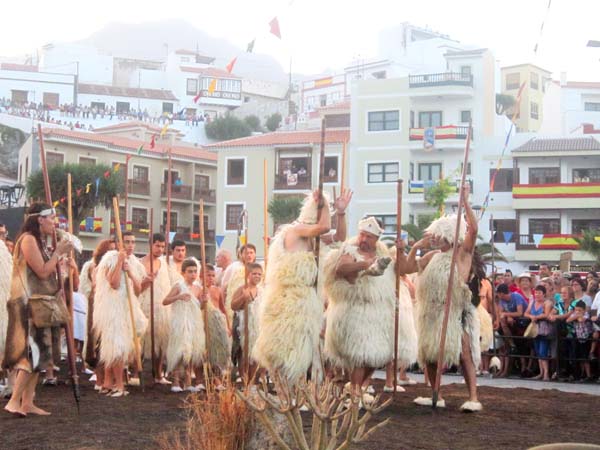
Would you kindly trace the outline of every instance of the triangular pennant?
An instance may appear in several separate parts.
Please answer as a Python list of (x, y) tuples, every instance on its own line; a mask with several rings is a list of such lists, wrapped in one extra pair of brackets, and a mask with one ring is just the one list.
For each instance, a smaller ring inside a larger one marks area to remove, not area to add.
[(137, 155), (140, 156), (142, 152), (143, 148), (143, 143), (142, 146), (141, 144), (137, 150)]
[(100, 178), (97, 178), (95, 181), (95, 186), (96, 188), (95, 195), (97, 198), (99, 194), (99, 190)]
[(117, 164), (116, 163), (114, 167), (114, 171), (115, 173), (119, 172), (120, 168), (120, 165), (122, 164), (118, 163)]
[(281, 39), (281, 34), (279, 24), (277, 17), (275, 17), (269, 22), (270, 28), (270, 32), (274, 35), (280, 39)]
[(213, 78), (208, 88), (208, 93), (212, 95), (216, 89), (217, 80)]
[(108, 171), (104, 172), (104, 178), (109, 178), (110, 176), (110, 171), (106, 170)]
[(216, 235), (215, 238), (216, 243), (217, 247), (220, 247), (222, 244), (224, 240), (225, 236), (223, 235)]
[(255, 42), (256, 39), (253, 39), (247, 46), (247, 50), (245, 50), (249, 53), (252, 53), (254, 48)]
[(176, 232), (172, 231), (170, 232), (169, 233), (169, 242), (173, 242), (174, 240), (174, 238), (176, 234)]
[(539, 246), (544, 236), (543, 234), (533, 234), (533, 239), (536, 246)]
[(228, 73), (232, 73), (233, 68), (237, 60), (237, 57), (236, 57), (228, 63), (226, 67), (226, 69)]
[(193, 98), (193, 102), (196, 103), (198, 102), (201, 97), (202, 91), (201, 91)]
[(246, 239), (245, 235), (241, 235), (239, 238), (240, 243), (242, 246), (246, 245)]
[(160, 137), (162, 137), (167, 133), (169, 125), (168, 121), (163, 127), (161, 130), (160, 135)]
[(90, 191), (91, 185), (91, 183), (88, 183), (89, 184), (86, 184), (85, 192), (87, 195)]
[(503, 234), (505, 244), (507, 244), (511, 241), (513, 234), (513, 232), (509, 231), (504, 231)]
[(155, 139), (156, 135), (152, 135), (150, 143), (150, 149), (154, 149), (155, 147)]

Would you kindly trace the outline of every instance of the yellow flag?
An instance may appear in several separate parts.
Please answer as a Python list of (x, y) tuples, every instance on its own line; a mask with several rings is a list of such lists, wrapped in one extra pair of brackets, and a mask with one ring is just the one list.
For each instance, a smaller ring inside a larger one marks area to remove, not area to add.
[(114, 168), (114, 172), (117, 173), (120, 169), (120, 165), (122, 164), (118, 163), (116, 164), (115, 164)]
[(160, 137), (163, 137), (166, 133), (168, 130), (168, 121), (161, 130), (160, 135)]
[(240, 239), (240, 243), (242, 246), (246, 245), (246, 239), (245, 235), (240, 235), (239, 241)]
[(54, 201), (53, 203), (53, 207), (57, 207), (59, 205), (59, 201)]
[(212, 80), (209, 86), (208, 91), (209, 94), (213, 94), (216, 89), (216, 85), (217, 81), (216, 79), (212, 79)]
[(91, 184), (92, 183), (88, 183), (87, 185), (86, 183), (86, 187), (85, 192), (86, 194), (90, 192)]

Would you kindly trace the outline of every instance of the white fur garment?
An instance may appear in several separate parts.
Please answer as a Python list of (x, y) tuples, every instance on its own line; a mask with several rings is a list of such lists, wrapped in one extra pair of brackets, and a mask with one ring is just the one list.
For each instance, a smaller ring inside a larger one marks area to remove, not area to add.
[(0, 240), (0, 321), (0, 364), (4, 357), (8, 318), (7, 303), (10, 298), (12, 266), (12, 257), (3, 240)]

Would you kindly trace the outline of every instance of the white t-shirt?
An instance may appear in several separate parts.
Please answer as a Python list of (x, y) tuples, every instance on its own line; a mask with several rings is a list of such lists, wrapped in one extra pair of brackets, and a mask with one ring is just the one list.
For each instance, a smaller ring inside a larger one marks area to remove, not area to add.
[(596, 310), (596, 311), (600, 310), (600, 292), (598, 292), (595, 297), (592, 304), (590, 309), (592, 310)]

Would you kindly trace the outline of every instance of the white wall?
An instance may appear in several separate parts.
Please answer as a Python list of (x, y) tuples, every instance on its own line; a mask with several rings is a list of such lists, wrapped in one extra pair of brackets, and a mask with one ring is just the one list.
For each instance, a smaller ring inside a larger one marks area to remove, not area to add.
[(163, 102), (173, 103), (176, 107), (177, 102), (173, 101), (150, 99), (140, 99), (133, 97), (110, 96), (87, 94), (79, 94), (78, 99), (78, 103), (81, 105), (90, 106), (92, 102), (96, 102), (105, 103), (106, 107), (113, 106), (116, 110), (116, 102), (128, 102), (130, 105), (130, 109), (138, 110), (138, 106), (142, 111), (146, 109), (150, 115), (158, 115), (162, 114), (162, 106)]
[(112, 56), (100, 54), (94, 47), (76, 44), (52, 44), (42, 49), (40, 60), (40, 65), (41, 69), (51, 72), (57, 72), (71, 74), (77, 74), (77, 61), (79, 64), (79, 82), (97, 84), (112, 84), (113, 76), (113, 60)]
[(28, 91), (28, 101), (33, 101), (39, 103), (43, 101), (43, 92), (59, 94), (59, 103), (61, 104), (73, 102), (74, 87), (73, 86), (74, 80), (73, 76), (56, 73), (49, 73), (18, 71), (4, 70), (0, 70), (0, 98), (3, 97), (10, 99), (12, 90), (19, 90)]

